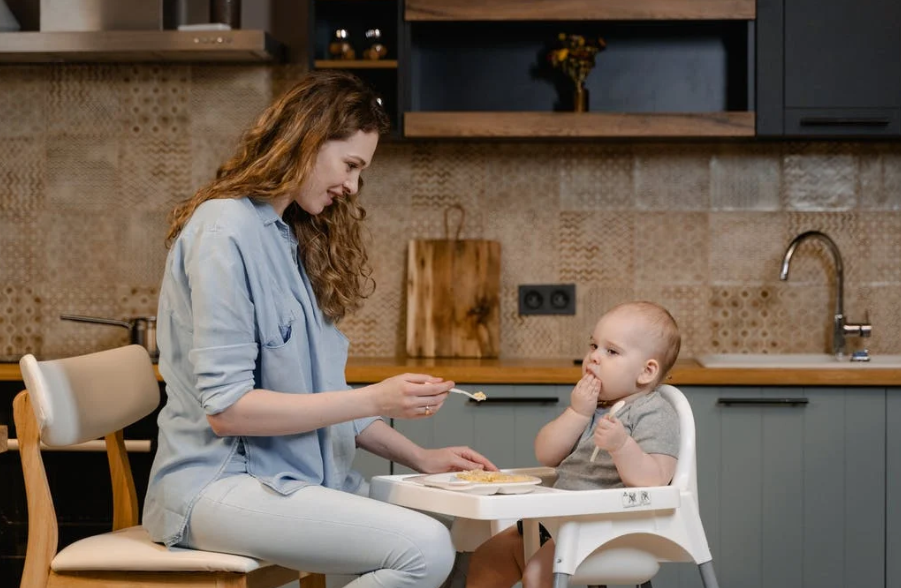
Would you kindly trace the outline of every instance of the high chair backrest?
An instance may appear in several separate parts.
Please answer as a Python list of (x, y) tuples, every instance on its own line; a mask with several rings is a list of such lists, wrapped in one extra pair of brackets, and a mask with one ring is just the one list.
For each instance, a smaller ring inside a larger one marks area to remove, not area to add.
[(20, 367), (39, 428), (42, 442), (50, 446), (65, 446), (93, 440), (119, 430), (151, 413), (158, 405), (160, 400), (158, 384), (151, 360), (145, 348), (137, 344), (96, 353), (57, 360), (39, 361), (32, 355), (26, 355), (20, 361)]
[(661, 394), (675, 409), (679, 419), (680, 437), (679, 458), (674, 476), (670, 485), (678, 487), (684, 491), (690, 491), (696, 498), (697, 494), (697, 475), (695, 426), (692, 409), (688, 401), (680, 390), (673, 386), (664, 384), (657, 389)]

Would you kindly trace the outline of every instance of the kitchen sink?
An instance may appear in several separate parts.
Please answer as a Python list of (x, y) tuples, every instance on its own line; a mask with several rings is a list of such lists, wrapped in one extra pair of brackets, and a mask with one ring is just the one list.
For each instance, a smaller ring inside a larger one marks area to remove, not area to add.
[(846, 358), (840, 361), (830, 354), (711, 354), (697, 357), (697, 361), (705, 368), (778, 369), (901, 369), (901, 355), (872, 355), (869, 362), (852, 362)]

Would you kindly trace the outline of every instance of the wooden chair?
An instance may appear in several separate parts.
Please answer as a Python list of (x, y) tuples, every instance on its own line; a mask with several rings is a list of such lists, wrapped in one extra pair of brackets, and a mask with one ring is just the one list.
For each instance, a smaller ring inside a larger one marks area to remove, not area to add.
[[(20, 588), (203, 588), (274, 588), (299, 579), (302, 588), (325, 588), (325, 576), (287, 569), (248, 557), (186, 549), (168, 549), (151, 541), (147, 532), (139, 524), (138, 500), (121, 429), (150, 414), (159, 405), (159, 388), (150, 358), (142, 346), (134, 345), (66, 359), (38, 362), (31, 354), (21, 358), (20, 365), (26, 388), (14, 399), (14, 418), (26, 488), (28, 513), (28, 537), (25, 564)], [(48, 446), (70, 446), (100, 438), (105, 437), (113, 490), (113, 531), (79, 540), (58, 552), (58, 523), (41, 454), (41, 442)]]

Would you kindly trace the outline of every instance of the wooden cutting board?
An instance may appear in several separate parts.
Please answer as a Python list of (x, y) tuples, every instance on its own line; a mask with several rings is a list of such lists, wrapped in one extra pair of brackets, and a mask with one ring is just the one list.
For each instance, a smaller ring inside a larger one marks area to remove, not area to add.
[(407, 284), (407, 326), (406, 351), (410, 357), (495, 357), (499, 355), (500, 321), (499, 304), (500, 282), (500, 243), (496, 241), (451, 239), (447, 240), (410, 240), (408, 247)]

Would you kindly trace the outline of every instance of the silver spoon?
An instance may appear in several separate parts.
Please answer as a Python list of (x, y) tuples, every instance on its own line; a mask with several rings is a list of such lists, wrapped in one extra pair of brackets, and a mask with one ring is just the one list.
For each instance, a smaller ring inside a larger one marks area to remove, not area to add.
[[(624, 400), (620, 400), (611, 407), (607, 414), (615, 416), (618, 411), (622, 409), (625, 404)], [(596, 446), (590, 458), (590, 462), (594, 462), (600, 449), (601, 448)]]

